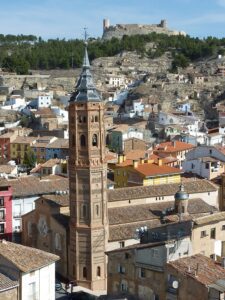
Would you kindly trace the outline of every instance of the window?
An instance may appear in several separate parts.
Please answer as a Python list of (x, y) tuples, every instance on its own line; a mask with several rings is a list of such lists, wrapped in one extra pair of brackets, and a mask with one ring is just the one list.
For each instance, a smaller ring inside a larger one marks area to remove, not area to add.
[(191, 169), (194, 169), (195, 166), (192, 162), (191, 167)]
[(0, 197), (0, 206), (4, 206), (4, 197)]
[(98, 139), (97, 141), (98, 137), (97, 139), (97, 134), (93, 134), (92, 141), (92, 146), (93, 146), (97, 147), (98, 145)]
[(201, 231), (201, 238), (203, 238), (207, 236), (206, 231)]
[(120, 249), (121, 248), (125, 247), (125, 243), (126, 242), (123, 241), (119, 242)]
[(99, 265), (97, 268), (97, 277), (101, 277), (101, 269)]
[(210, 233), (210, 237), (211, 239), (215, 239), (216, 237), (216, 228), (211, 228)]
[(75, 146), (75, 135), (73, 133), (72, 138), (72, 146)]
[(144, 268), (140, 268), (139, 271), (139, 277), (141, 278), (145, 278), (146, 277), (146, 273)]
[(222, 225), (222, 230), (225, 230), (225, 225)]
[(210, 148), (209, 153), (210, 154), (212, 154), (212, 150)]
[(29, 284), (28, 287), (28, 299), (33, 300), (35, 300), (37, 295), (36, 294), (36, 284), (37, 283), (33, 282)]
[(86, 280), (87, 276), (87, 268), (85, 267), (83, 267), (83, 278), (85, 278)]
[(206, 169), (209, 169), (209, 163), (206, 163), (205, 166)]
[(130, 256), (129, 253), (125, 253), (125, 259), (129, 259)]
[(55, 249), (57, 250), (61, 250), (61, 237), (59, 233), (56, 233), (55, 236)]
[(81, 147), (85, 147), (86, 145), (86, 140), (85, 135), (81, 135), (80, 138), (80, 145)]
[(123, 280), (121, 283), (121, 291), (124, 292), (128, 291), (128, 287), (127, 282)]
[(98, 116), (95, 116), (95, 122), (98, 122)]
[(97, 205), (96, 204), (95, 209), (96, 216), (99, 216), (99, 205)]
[(84, 219), (87, 215), (87, 209), (86, 205), (83, 205), (82, 210), (82, 216)]
[(4, 233), (4, 224), (0, 224), (0, 233)]
[(119, 264), (118, 267), (118, 273), (124, 274), (125, 272), (125, 267), (123, 267), (123, 266)]

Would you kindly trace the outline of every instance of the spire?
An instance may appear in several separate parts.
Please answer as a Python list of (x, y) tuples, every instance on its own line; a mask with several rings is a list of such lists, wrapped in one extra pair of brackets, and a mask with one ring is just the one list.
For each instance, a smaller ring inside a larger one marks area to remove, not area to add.
[(99, 94), (96, 89), (95, 85), (94, 84), (92, 75), (90, 71), (90, 65), (87, 48), (87, 36), (86, 27), (85, 30), (85, 47), (83, 60), (82, 71), (81, 73), (74, 92), (70, 100), (70, 101), (83, 102), (95, 101), (97, 102), (101, 101), (101, 98)]

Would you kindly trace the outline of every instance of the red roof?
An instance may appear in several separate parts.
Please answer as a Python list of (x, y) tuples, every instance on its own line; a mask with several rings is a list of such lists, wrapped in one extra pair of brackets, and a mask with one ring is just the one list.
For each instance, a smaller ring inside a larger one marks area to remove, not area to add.
[(135, 169), (136, 171), (144, 175), (145, 176), (165, 175), (166, 174), (179, 174), (183, 172), (180, 169), (172, 167), (166, 165), (162, 165), (160, 166), (154, 163), (143, 163), (145, 164), (141, 164), (136, 168)]
[(195, 147), (194, 145), (187, 143), (179, 141), (168, 141), (170, 142), (165, 142), (160, 144), (155, 147), (154, 151), (161, 152), (168, 152), (166, 153), (177, 152), (182, 151), (189, 150)]

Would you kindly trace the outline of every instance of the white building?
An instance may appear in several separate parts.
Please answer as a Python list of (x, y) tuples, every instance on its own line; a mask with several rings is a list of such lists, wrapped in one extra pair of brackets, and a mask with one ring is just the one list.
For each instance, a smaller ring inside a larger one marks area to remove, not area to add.
[(24, 97), (22, 97), (19, 95), (12, 95), (5, 103), (1, 108), (7, 110), (17, 110), (21, 108), (24, 108), (26, 106), (26, 102)]
[(6, 298), (0, 298), (2, 299), (10, 299), (29, 300), (33, 299), (38, 300), (55, 300), (55, 262), (59, 260), (59, 257), (53, 254), (39, 250), (34, 248), (28, 247), (18, 244), (12, 243), (1, 239), (0, 244), (0, 273), (4, 274), (10, 278), (14, 278), (19, 284), (16, 297), (11, 298), (9, 293)]
[(52, 98), (50, 94), (44, 93), (46, 94), (42, 94), (38, 95), (37, 102), (37, 108), (40, 109), (38, 108), (50, 107), (52, 103)]

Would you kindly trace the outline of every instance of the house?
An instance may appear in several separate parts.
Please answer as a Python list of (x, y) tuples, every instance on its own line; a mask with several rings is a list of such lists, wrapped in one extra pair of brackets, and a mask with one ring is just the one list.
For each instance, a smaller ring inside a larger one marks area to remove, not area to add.
[(166, 267), (167, 283), (167, 292), (166, 299), (171, 300), (177, 299), (178, 300), (212, 299), (224, 299), (225, 286), (225, 271), (224, 266), (217, 262), (201, 254), (197, 254), (192, 256), (178, 259), (174, 261), (169, 262)]
[(11, 95), (9, 99), (6, 101), (5, 102), (4, 106), (0, 107), (3, 109), (10, 110), (19, 110), (17, 109), (22, 108), (26, 106), (26, 103), (25, 98), (19, 95)]
[(69, 140), (67, 139), (62, 138), (58, 138), (54, 140), (47, 145), (46, 144), (45, 151), (45, 155), (46, 153), (45, 159), (48, 160), (54, 158), (62, 159), (66, 159), (69, 155)]
[(35, 112), (34, 113), (35, 118), (38, 120), (39, 124), (39, 130), (53, 130), (58, 129), (58, 119), (55, 113), (49, 108), (44, 107), (39, 109)]
[(31, 151), (31, 147), (35, 142), (37, 138), (38, 137), (19, 136), (17, 136), (10, 144), (10, 157), (11, 159), (16, 161), (17, 164), (24, 164), (24, 161), (26, 161), (26, 157), (27, 157), (29, 152)]
[(143, 159), (137, 160), (139, 159), (131, 160), (127, 159), (120, 163), (115, 166), (114, 175), (114, 180), (117, 188), (118, 187), (130, 186), (141, 185), (145, 186), (152, 185), (172, 183), (179, 183), (181, 179), (181, 170), (177, 168), (172, 167), (163, 164), (162, 159), (159, 158), (157, 162), (153, 160), (149, 159)]
[(12, 175), (13, 178), (15, 176), (16, 178), (18, 171), (17, 166), (14, 164), (3, 164), (1, 165), (0, 166), (0, 177), (7, 177), (11, 175)]
[(205, 81), (205, 76), (201, 74), (195, 73), (191, 74), (190, 75), (191, 83), (194, 84), (200, 85), (204, 83)]
[(5, 184), (0, 187), (0, 239), (5, 239), (11, 241), (12, 239), (12, 193), (12, 189), (9, 185)]
[(51, 95), (46, 93), (41, 93), (43, 94), (39, 94), (37, 100), (37, 107), (38, 109), (48, 107), (50, 107), (52, 103), (52, 97)]
[(55, 263), (59, 260), (59, 256), (36, 249), (13, 243), (5, 240), (0, 240), (0, 277), (4, 276), (4, 281), (6, 281), (6, 277), (9, 278), (9, 285), (10, 291), (13, 287), (20, 286), (16, 290), (9, 292), (5, 295), (0, 292), (0, 297), (7, 297), (2, 299), (9, 299), (13, 300), (16, 299), (20, 300), (31, 299), (47, 300), (45, 299), (54, 300), (55, 298)]
[(17, 135), (13, 132), (9, 132), (2, 134), (0, 137), (0, 149), (1, 163), (7, 162), (11, 159), (10, 146), (11, 142), (15, 139)]
[(11, 202), (12, 208), (8, 216), (8, 217), (12, 219), (12, 231), (9, 226), (9, 228), (13, 234), (13, 240), (20, 241), (20, 235), (22, 228), (22, 223), (21, 219), (22, 215), (27, 213), (34, 209), (35, 205), (35, 201), (42, 195), (49, 194), (54, 194), (58, 190), (65, 192), (67, 192), (68, 188), (68, 179), (61, 177), (49, 176), (42, 179), (32, 176), (28, 176), (15, 179), (0, 179), (0, 188), (6, 186), (11, 186), (12, 200)]
[(140, 129), (134, 128), (126, 124), (121, 124), (116, 127), (116, 128), (111, 130), (110, 135), (109, 144), (109, 148), (117, 152), (118, 153), (120, 153), (124, 151), (124, 141), (131, 138), (136, 138), (142, 140), (143, 140), (144, 135), (142, 131)]
[(215, 158), (213, 157), (207, 156), (205, 157), (193, 159), (186, 159), (183, 163), (182, 168), (184, 172), (190, 172), (198, 175), (209, 180), (210, 180), (219, 176), (225, 171), (225, 162), (222, 162)]
[(54, 175), (61, 174), (62, 172), (62, 163), (59, 158), (58, 160), (57, 158), (55, 159), (51, 159), (42, 164), (40, 170), (41, 176), (50, 175)]
[(173, 141), (169, 142), (164, 142), (158, 145), (153, 149), (153, 153), (157, 155), (162, 157), (165, 156), (171, 156), (178, 159), (178, 165), (181, 169), (182, 163), (186, 157), (186, 155), (190, 150), (194, 148), (195, 147), (191, 144), (179, 141)]
[(40, 137), (36, 137), (35, 141), (32, 145), (31, 148), (33, 151), (35, 155), (36, 159), (38, 163), (45, 162), (46, 158), (46, 148), (50, 143), (55, 141), (57, 138), (53, 136), (44, 136)]
[[(23, 216), (22, 223), (23, 224), (22, 243), (25, 245), (36, 248), (59, 255), (61, 259), (56, 266), (56, 272), (60, 274), (66, 279), (68, 272), (68, 267), (67, 263), (68, 259), (68, 241), (69, 219), (69, 209), (68, 205), (69, 199), (69, 194), (53, 194), (51, 195), (45, 195), (41, 197), (35, 201), (35, 209), (29, 212)], [(43, 225), (40, 224), (45, 224), (45, 229)]]

